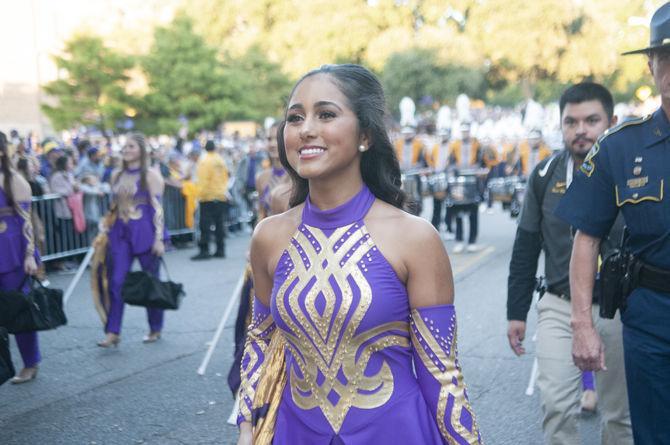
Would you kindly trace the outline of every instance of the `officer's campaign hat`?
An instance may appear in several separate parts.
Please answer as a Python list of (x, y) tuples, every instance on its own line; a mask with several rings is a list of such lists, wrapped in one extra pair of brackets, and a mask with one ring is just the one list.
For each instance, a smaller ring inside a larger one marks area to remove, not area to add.
[(652, 17), (650, 25), (650, 43), (649, 47), (623, 53), (622, 55), (625, 55), (647, 53), (654, 50), (664, 48), (670, 48), (670, 2), (667, 2), (656, 11)]

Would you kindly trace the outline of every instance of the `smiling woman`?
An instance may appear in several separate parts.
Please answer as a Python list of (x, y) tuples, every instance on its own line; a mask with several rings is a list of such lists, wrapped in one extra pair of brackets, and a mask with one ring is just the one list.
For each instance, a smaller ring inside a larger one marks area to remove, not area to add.
[[(280, 129), (278, 139), (281, 161), (289, 173), (294, 184), (291, 206), (305, 202), (307, 196), (309, 175), (318, 170), (319, 165), (310, 165), (309, 161), (318, 159), (324, 154), (323, 161), (330, 162), (325, 157), (328, 146), (315, 146), (311, 135), (319, 129), (326, 129), (325, 137), (335, 146), (329, 147), (334, 150), (343, 145), (345, 152), (335, 154), (341, 161), (352, 160), (351, 171), (356, 171), (376, 197), (400, 209), (406, 198), (400, 187), (400, 168), (384, 124), (385, 105), (382, 87), (376, 78), (364, 68), (356, 65), (326, 65), (305, 75), (296, 85), (291, 93), (285, 124)], [(299, 168), (305, 168), (304, 175), (300, 173)], [(304, 143), (300, 137), (306, 138)]]
[(310, 72), (299, 81), (290, 95), (285, 122), (279, 130), (279, 155), (294, 184), (290, 210), (259, 222), (253, 237), (250, 254), (256, 295), (242, 363), (242, 383), (240, 391), (240, 444), (353, 444), (386, 443), (405, 444), (480, 443), (480, 436), (457, 359), (453, 280), (449, 260), (438, 234), (428, 222), (404, 212), (398, 162), (384, 127), (384, 95), (378, 80), (365, 68), (355, 65), (333, 65)]

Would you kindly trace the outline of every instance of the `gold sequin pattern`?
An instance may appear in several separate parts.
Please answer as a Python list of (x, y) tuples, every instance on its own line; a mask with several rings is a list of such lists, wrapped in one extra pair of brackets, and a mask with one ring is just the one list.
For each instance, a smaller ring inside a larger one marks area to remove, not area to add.
[[(290, 369), (290, 383), (292, 399), (296, 405), (305, 410), (319, 408), (335, 432), (339, 431), (350, 408), (374, 409), (389, 401), (394, 389), (393, 375), (388, 364), (383, 362), (379, 371), (370, 377), (364, 374), (372, 354), (393, 346), (409, 347), (408, 322), (390, 322), (355, 335), (372, 302), (372, 290), (359, 263), (375, 247), (366, 228), (359, 223), (339, 228), (328, 237), (318, 228), (302, 225), (287, 250), (292, 266), (276, 295), (275, 302), (282, 321), (288, 326), (288, 332), (282, 332), (288, 340), (287, 345), (298, 367)], [(359, 291), (360, 299), (353, 308), (355, 287)], [(317, 309), (317, 300), (323, 301), (325, 307), (321, 314)], [(342, 295), (339, 302), (332, 281)], [(300, 304), (300, 297), (304, 294), (304, 309)], [(338, 378), (338, 374), (344, 377), (344, 383)]]
[(151, 196), (151, 204), (154, 210), (153, 222), (155, 231), (155, 241), (161, 240), (163, 239), (164, 223), (163, 209), (160, 200), (155, 196)]
[(122, 175), (118, 181), (113, 187), (114, 191), (114, 197), (118, 215), (121, 220), (126, 223), (130, 220), (137, 220), (141, 219), (143, 215), (142, 210), (138, 208), (139, 205), (146, 204), (146, 200), (142, 199), (136, 199), (135, 196), (138, 190), (135, 182), (135, 178), (129, 177), (126, 175)]
[[(444, 422), (449, 398), (453, 398), (453, 406), (450, 414), (449, 421), (455, 432), (470, 444), (480, 444), (478, 426), (466, 394), (466, 388), (460, 368), (457, 362), (457, 341), (455, 316), (446, 332), (440, 332), (440, 328), (435, 326), (432, 320), (428, 317), (422, 317), (418, 309), (412, 309), (410, 318), (412, 343), (423, 364), (440, 385), (440, 390), (436, 415), (437, 422), (441, 435), (450, 445), (458, 443), (449, 432)], [(467, 410), (472, 417), (473, 425), (471, 432), (461, 424), (460, 419), (463, 408)]]
[(16, 210), (21, 219), (23, 219), (22, 233), (27, 243), (25, 255), (27, 257), (32, 257), (35, 251), (35, 245), (32, 221), (31, 214), (31, 210), (30, 203), (26, 203), (27, 210), (20, 203), (15, 204)]
[(244, 355), (241, 366), (240, 405), (240, 412), (246, 421), (251, 421), (251, 409), (256, 386), (261, 375), (263, 367), (264, 355), (276, 326), (272, 318), (269, 314), (258, 314), (254, 312), (252, 316), (252, 322), (249, 326), (247, 332), (247, 337), (245, 342)]

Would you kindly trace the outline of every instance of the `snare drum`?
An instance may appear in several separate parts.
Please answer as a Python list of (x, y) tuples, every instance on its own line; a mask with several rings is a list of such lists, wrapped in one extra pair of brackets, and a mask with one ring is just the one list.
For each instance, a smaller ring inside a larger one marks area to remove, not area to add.
[(511, 202), (514, 198), (517, 185), (519, 182), (519, 178), (515, 176), (508, 177), (491, 179), (488, 184), (488, 191), (492, 201), (498, 201), (506, 204)]
[(411, 213), (416, 215), (420, 214), (422, 202), (421, 183), (421, 179), (419, 174), (410, 173), (401, 175), (401, 187), (407, 196), (408, 205), (406, 210)]
[(435, 199), (439, 200), (443, 200), (447, 197), (448, 182), (448, 178), (446, 172), (442, 172), (433, 174), (428, 180), (428, 186), (431, 194)]
[(460, 175), (448, 179), (448, 197), (449, 199), (448, 206), (473, 204), (479, 202), (479, 193), (478, 180), (476, 176), (468, 175)]

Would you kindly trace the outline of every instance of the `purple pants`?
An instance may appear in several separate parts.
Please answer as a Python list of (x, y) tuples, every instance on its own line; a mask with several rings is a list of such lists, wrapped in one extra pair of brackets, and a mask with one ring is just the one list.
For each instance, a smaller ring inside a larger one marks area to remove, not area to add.
[[(28, 332), (30, 333), (15, 334), (16, 342), (22, 358), (25, 368), (31, 368), (36, 366), (40, 363), (41, 359), (37, 332)], [(0, 289), (5, 290), (18, 290), (25, 278), (25, 274), (22, 269), (17, 269), (11, 272), (0, 274)]]
[[(109, 246), (110, 257), (108, 274), (109, 280), (110, 307), (107, 324), (105, 328), (106, 333), (120, 334), (124, 308), (124, 303), (121, 294), (122, 286), (127, 274), (130, 270), (134, 259), (138, 258), (143, 271), (158, 276), (160, 264), (160, 259), (149, 251), (144, 254), (133, 255), (130, 243), (126, 239), (121, 239)], [(163, 309), (147, 308), (147, 316), (150, 329), (151, 332), (161, 332), (163, 325)]]

